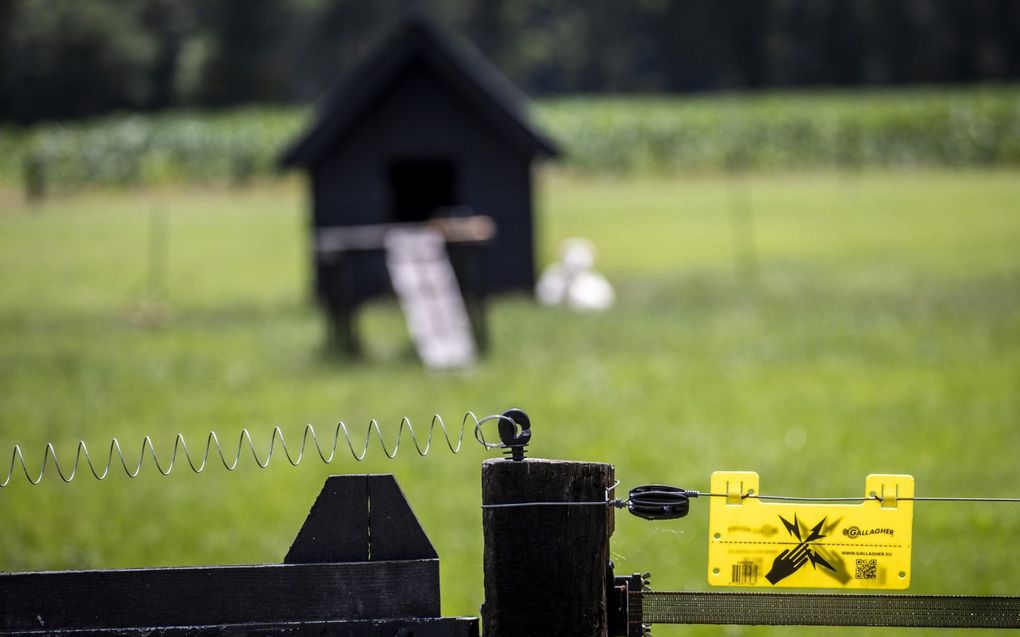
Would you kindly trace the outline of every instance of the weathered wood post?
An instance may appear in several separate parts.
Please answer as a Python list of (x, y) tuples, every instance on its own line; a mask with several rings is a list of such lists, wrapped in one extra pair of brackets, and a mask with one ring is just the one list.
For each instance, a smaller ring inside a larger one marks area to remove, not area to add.
[(494, 459), (484, 462), (482, 469), (483, 505), (542, 503), (589, 503), (588, 505), (548, 504), (508, 507), (483, 508), (484, 564), (484, 584), (485, 602), (482, 608), (483, 634), (487, 637), (531, 637), (537, 635), (555, 635), (559, 637), (605, 637), (607, 633), (607, 602), (606, 579), (614, 511), (608, 504), (602, 505), (614, 480), (614, 468), (610, 464), (534, 459), (520, 461)]

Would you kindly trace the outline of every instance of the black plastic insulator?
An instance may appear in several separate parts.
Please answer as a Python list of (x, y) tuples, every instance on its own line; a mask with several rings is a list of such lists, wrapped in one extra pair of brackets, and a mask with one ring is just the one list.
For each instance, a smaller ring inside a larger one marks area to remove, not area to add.
[(513, 408), (504, 412), (498, 423), (498, 430), (501, 441), (506, 447), (508, 453), (513, 461), (522, 461), (525, 457), (525, 450), (531, 438), (531, 424), (528, 415), (521, 409)]
[(665, 520), (682, 518), (688, 514), (690, 493), (682, 488), (665, 485), (644, 485), (630, 489), (626, 508), (635, 516), (649, 520)]

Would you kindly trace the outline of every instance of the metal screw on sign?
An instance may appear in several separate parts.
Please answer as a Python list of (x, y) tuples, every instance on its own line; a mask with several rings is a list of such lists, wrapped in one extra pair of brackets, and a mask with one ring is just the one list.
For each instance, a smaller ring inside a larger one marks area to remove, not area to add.
[(525, 459), (526, 448), (531, 438), (531, 426), (529, 417), (523, 410), (515, 408), (504, 412), (498, 423), (498, 430), (501, 441), (506, 447), (512, 461), (521, 461)]

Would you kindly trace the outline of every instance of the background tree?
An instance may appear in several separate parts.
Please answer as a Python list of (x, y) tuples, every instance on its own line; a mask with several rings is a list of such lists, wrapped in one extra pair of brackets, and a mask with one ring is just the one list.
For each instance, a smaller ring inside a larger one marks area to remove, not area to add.
[(461, 32), (526, 91), (536, 94), (591, 92), (672, 92), (757, 89), (773, 87), (877, 85), (1015, 80), (1020, 77), (1020, 3), (1013, 0), (824, 0), (628, 0), (434, 0), (357, 2), (353, 0), (5, 0), (0, 3), (0, 120), (28, 122), (44, 119), (84, 117), (113, 110), (309, 101), (359, 58), (384, 26), (408, 8), (424, 7)]
[(70, 118), (86, 116), (118, 108), (142, 108), (152, 89), (153, 77), (151, 71), (157, 48), (153, 38), (138, 28), (140, 6), (130, 0), (20, 0), (7, 9), (11, 12), (2, 47), (2, 93), (0, 99), (4, 117), (25, 121), (55, 117)]

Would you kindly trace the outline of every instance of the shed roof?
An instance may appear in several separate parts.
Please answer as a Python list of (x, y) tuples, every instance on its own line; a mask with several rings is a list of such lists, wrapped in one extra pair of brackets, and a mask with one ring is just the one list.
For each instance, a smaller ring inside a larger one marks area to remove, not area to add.
[(280, 161), (283, 167), (314, 165), (334, 143), (352, 129), (408, 65), (416, 61), (423, 63), (471, 106), (513, 146), (529, 154), (557, 155), (559, 151), (553, 142), (528, 121), (526, 97), (462, 38), (422, 13), (416, 12), (403, 18), (382, 37), (363, 61), (319, 100), (315, 123), (282, 154)]

